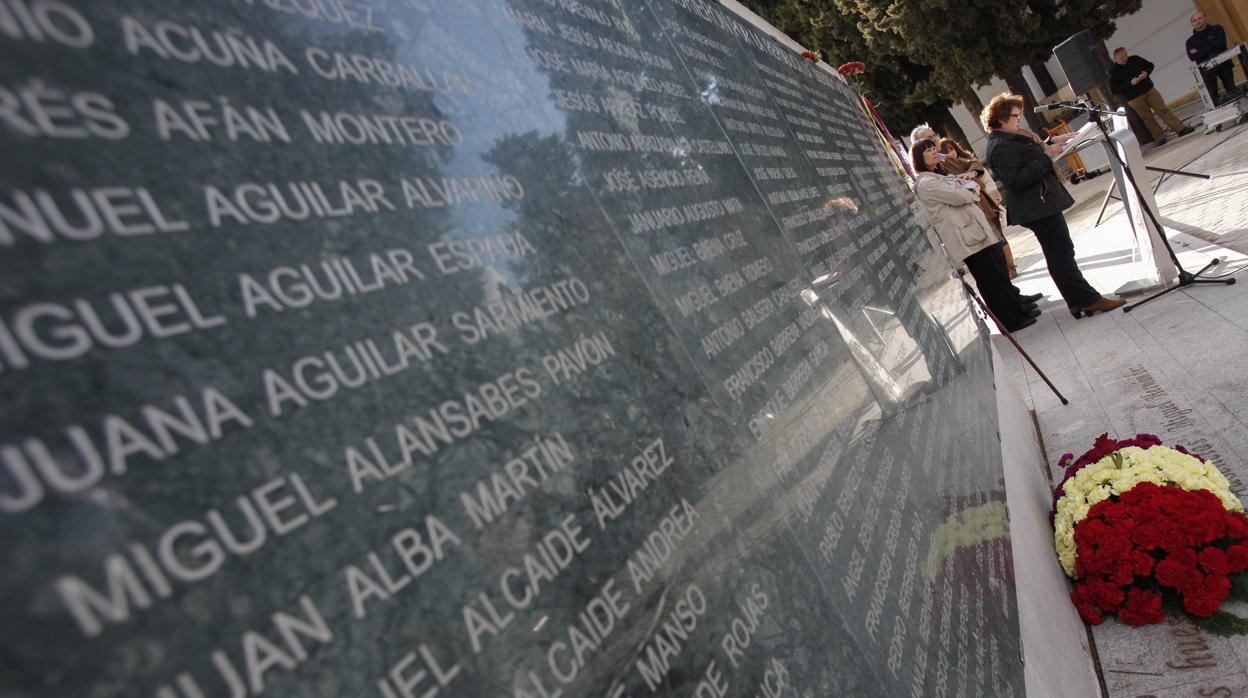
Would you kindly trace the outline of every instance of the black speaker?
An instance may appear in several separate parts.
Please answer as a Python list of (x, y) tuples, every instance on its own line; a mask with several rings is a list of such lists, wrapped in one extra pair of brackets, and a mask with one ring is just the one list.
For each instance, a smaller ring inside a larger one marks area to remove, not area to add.
[(1072, 36), (1054, 48), (1053, 53), (1062, 69), (1071, 88), (1076, 95), (1082, 95), (1109, 79), (1109, 66), (1098, 50), (1098, 43), (1092, 36), (1089, 31), (1085, 30)]

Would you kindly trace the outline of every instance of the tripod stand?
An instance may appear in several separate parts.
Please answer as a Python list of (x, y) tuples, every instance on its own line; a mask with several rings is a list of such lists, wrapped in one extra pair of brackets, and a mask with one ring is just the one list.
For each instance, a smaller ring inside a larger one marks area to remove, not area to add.
[[(1144, 167), (1149, 171), (1163, 173), (1156, 183), (1153, 188), (1153, 194), (1155, 195), (1168, 175), (1179, 175), (1207, 180), (1211, 179), (1211, 175), (1200, 173), (1196, 173), (1178, 169), (1171, 169), (1149, 166)], [(1115, 193), (1112, 186), (1107, 191), (1103, 199), (1101, 207), (1096, 221), (1094, 227), (1099, 226), (1104, 218), (1104, 214), (1111, 200), (1121, 200)]]
[(1099, 108), (1085, 105), (1094, 103), (1084, 94), (1084, 105), (1071, 105), (1070, 108), (1087, 112), (1098, 128), (1107, 145), (1107, 149), (1122, 168), (1124, 174), (1135, 193), (1141, 209), (1156, 228), (1169, 257), (1178, 271), (1178, 283), (1153, 294), (1141, 300), (1123, 307), (1123, 312), (1129, 312), (1139, 306), (1152, 301), (1175, 290), (1199, 284), (1217, 284), (1230, 285), (1236, 282), (1236, 278), (1218, 279), (1203, 279), (1198, 277), (1217, 264), (1220, 260), (1214, 260), (1195, 273), (1188, 272), (1182, 266), (1168, 239), (1157, 215), (1143, 198), (1143, 194), (1132, 171), (1119, 153), (1110, 137), (1103, 117), (1121, 115)]

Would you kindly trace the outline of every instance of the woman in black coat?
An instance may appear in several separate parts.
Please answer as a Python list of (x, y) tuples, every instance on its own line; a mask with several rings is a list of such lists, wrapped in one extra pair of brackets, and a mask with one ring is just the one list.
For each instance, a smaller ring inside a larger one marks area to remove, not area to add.
[(985, 127), (989, 130), (986, 163), (1002, 186), (1008, 222), (1032, 229), (1041, 246), (1050, 275), (1075, 318), (1115, 309), (1125, 304), (1123, 300), (1104, 297), (1086, 281), (1076, 263), (1074, 248), (1063, 212), (1073, 204), (1073, 199), (1058, 179), (1052, 159), (1062, 148), (1061, 136), (1054, 145), (1047, 145), (1033, 133), (1019, 128), (1023, 107), (1023, 98), (1005, 92), (994, 98), (984, 110), (983, 119)]

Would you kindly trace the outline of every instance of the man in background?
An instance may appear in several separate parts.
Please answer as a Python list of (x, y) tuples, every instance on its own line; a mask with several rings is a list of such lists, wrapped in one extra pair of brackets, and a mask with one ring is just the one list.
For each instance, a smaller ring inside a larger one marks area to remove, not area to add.
[(913, 128), (910, 134), (911, 145), (920, 140), (931, 140), (938, 143), (940, 139), (939, 135), (926, 123), (922, 123)]
[(1110, 91), (1121, 96), (1138, 115), (1148, 129), (1157, 145), (1164, 145), (1167, 141), (1164, 133), (1157, 123), (1158, 117), (1179, 137), (1189, 134), (1194, 130), (1184, 125), (1166, 106), (1164, 100), (1154, 86), (1150, 76), (1155, 67), (1152, 63), (1137, 55), (1129, 55), (1124, 47), (1114, 49), (1113, 56), (1114, 63), (1110, 72)]
[[(1226, 50), (1227, 46), (1225, 30), (1220, 26), (1208, 24), (1204, 12), (1197, 10), (1191, 17), (1192, 34), (1186, 41), (1187, 58), (1198, 64), (1209, 59)], [(1227, 60), (1210, 69), (1200, 69), (1210, 96), (1216, 106), (1237, 95), (1232, 62)], [(1219, 97), (1218, 86), (1220, 81), (1226, 92), (1225, 97)]]

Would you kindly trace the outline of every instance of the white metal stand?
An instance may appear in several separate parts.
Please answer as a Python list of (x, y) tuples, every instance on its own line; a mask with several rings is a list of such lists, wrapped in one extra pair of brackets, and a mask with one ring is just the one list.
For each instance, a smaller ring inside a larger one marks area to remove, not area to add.
[(1189, 69), (1195, 82), (1197, 90), (1206, 108), (1205, 112), (1201, 117), (1206, 134), (1221, 130), (1225, 125), (1243, 120), (1248, 112), (1248, 102), (1241, 96), (1221, 105), (1216, 105), (1213, 96), (1208, 91), (1203, 72), (1229, 61), (1238, 56), (1246, 71), (1248, 71), (1248, 46), (1242, 42), (1199, 64), (1189, 63)]

